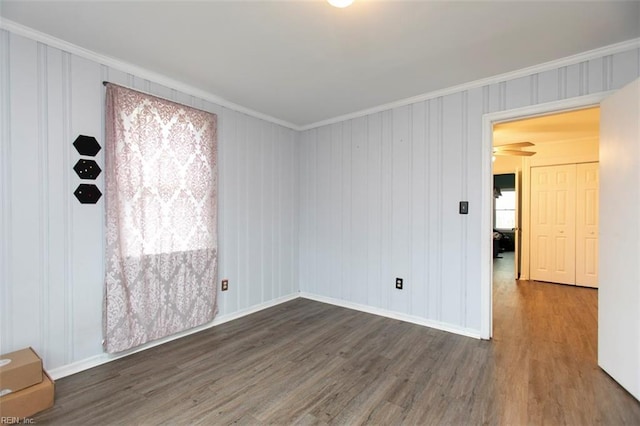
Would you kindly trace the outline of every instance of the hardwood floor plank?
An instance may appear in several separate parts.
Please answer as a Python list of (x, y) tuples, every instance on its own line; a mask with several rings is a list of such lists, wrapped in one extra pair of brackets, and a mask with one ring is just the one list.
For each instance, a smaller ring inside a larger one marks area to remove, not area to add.
[(516, 282), (499, 264), (494, 275), (494, 340), (482, 341), (305, 299), (298, 299), (57, 381), (55, 406), (33, 418), (39, 424), (204, 424), (293, 424), (308, 425), (347, 424), (406, 425), (441, 424), (561, 424), (578, 425), (601, 424), (640, 424), (640, 404), (597, 366), (597, 290), (525, 281)]

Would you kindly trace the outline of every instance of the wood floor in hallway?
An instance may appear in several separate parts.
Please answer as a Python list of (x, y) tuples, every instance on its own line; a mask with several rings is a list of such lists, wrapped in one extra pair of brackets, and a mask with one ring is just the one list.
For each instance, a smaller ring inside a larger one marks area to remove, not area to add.
[(298, 299), (57, 381), (55, 407), (34, 417), (38, 424), (334, 424), (410, 424), (497, 424), (514, 425), (537, 424), (606, 425), (640, 424), (640, 404), (596, 365), (597, 290), (513, 280), (507, 269), (497, 263), (494, 286), (494, 340), (482, 341), (313, 301)]

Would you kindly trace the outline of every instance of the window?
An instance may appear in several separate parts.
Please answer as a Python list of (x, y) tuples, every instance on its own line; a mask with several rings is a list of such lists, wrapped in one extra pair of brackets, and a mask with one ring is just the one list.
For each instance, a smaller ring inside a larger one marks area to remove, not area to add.
[(118, 111), (116, 134), (111, 159), (116, 168), (111, 178), (112, 190), (118, 193), (117, 203), (120, 210), (118, 218), (127, 234), (120, 234), (122, 249), (127, 256), (135, 256), (188, 251), (213, 247), (215, 221), (211, 219), (216, 184), (213, 169), (215, 165), (215, 145), (211, 140), (215, 133), (215, 115), (120, 87), (120, 107)]
[(106, 107), (106, 158), (105, 167), (107, 212), (104, 313), (104, 344), (107, 352), (119, 352), (211, 321), (216, 314), (217, 236), (217, 210), (216, 115), (111, 84), (107, 84)]
[(495, 199), (495, 229), (511, 229), (515, 228), (516, 191), (512, 189), (507, 190), (503, 189), (501, 191), (502, 195)]

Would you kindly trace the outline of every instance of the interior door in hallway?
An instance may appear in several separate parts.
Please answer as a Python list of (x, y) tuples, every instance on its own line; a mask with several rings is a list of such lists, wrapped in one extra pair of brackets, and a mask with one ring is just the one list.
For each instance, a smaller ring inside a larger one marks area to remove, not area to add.
[(585, 163), (576, 165), (576, 284), (591, 287), (598, 287), (598, 202), (599, 198), (598, 187), (598, 177), (599, 163)]
[(640, 400), (640, 271), (638, 260), (640, 256), (640, 155), (640, 78), (610, 96), (601, 103), (599, 174), (600, 181), (599, 238), (598, 342), (598, 364), (636, 398)]
[(535, 280), (569, 284), (575, 284), (575, 229), (576, 207), (576, 164), (566, 165), (535, 167), (531, 167), (531, 279)]
[(520, 169), (515, 171), (515, 207), (514, 246), (514, 272), (515, 279), (519, 279), (521, 274), (521, 240), (522, 242), (521, 233), (521, 225), (522, 221), (521, 218), (522, 214), (521, 210), (522, 200), (522, 188), (521, 186), (522, 178)]

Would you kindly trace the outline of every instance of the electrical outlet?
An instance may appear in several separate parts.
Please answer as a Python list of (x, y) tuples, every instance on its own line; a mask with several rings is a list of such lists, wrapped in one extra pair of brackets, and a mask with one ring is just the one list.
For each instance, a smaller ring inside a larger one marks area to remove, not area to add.
[(222, 282), (221, 290), (223, 291), (227, 291), (228, 289), (228, 279), (223, 279)]
[(396, 289), (403, 289), (403, 279), (401, 278), (396, 278)]

